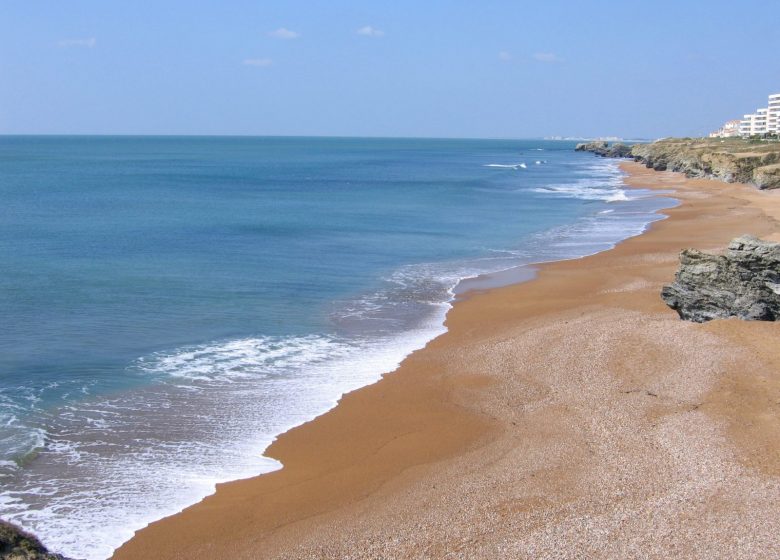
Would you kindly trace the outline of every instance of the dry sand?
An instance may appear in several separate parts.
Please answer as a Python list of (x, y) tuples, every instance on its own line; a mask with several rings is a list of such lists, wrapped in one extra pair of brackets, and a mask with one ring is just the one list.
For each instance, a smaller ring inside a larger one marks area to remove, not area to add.
[(780, 324), (721, 320), (702, 325), (681, 321), (659, 298), (660, 285), (672, 279), (681, 248), (719, 249), (742, 232), (779, 240), (780, 192), (759, 192), (750, 187), (653, 172), (631, 163), (625, 165), (630, 186), (675, 190), (682, 203), (646, 233), (596, 256), (541, 266), (537, 280), (472, 295), (456, 304), (447, 319), (448, 332), (408, 358), (401, 367), (378, 383), (345, 396), (334, 410), (281, 436), (267, 453), (285, 463), (283, 471), (219, 486), (217, 493), (182, 513), (150, 525), (115, 553), (117, 560), (325, 558), (780, 558)]

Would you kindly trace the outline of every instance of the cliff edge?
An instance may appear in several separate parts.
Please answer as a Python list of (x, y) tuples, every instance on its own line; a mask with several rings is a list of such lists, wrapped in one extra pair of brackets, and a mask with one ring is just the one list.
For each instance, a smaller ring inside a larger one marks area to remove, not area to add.
[(610, 145), (606, 142), (594, 142), (578, 144), (575, 150), (591, 152), (603, 157), (626, 157), (645, 164), (649, 168), (661, 171), (673, 171), (680, 172), (691, 178), (713, 178), (728, 182), (738, 182), (751, 184), (761, 189), (771, 189), (780, 188), (780, 142), (773, 142), (733, 138), (727, 139), (682, 139), (668, 138), (645, 144), (635, 144), (629, 147), (622, 144), (614, 144)]
[(711, 177), (727, 182), (738, 182), (752, 184), (761, 189), (780, 188), (780, 143), (760, 142), (738, 139), (695, 139), (666, 139), (647, 144), (632, 145), (631, 154), (634, 159), (643, 163), (649, 168), (681, 172), (689, 177), (696, 178)]

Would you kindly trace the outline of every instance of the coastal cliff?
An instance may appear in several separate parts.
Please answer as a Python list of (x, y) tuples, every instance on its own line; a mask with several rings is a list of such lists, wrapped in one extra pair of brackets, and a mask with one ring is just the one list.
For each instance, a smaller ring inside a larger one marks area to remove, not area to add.
[(761, 189), (769, 189), (780, 188), (780, 143), (736, 139), (664, 139), (646, 144), (633, 144), (627, 152), (623, 144), (614, 144), (608, 147), (606, 142), (593, 142), (576, 146), (578, 151), (588, 151), (604, 157), (626, 157), (642, 163), (647, 167), (660, 171), (673, 171), (680, 172), (691, 178), (713, 178), (728, 182), (738, 182), (751, 184)]
[(681, 172), (692, 178), (712, 177), (727, 182), (738, 182), (752, 184), (761, 189), (780, 188), (780, 143), (755, 143), (749, 140), (735, 139), (720, 140), (665, 139), (649, 144), (637, 144), (631, 147), (631, 155), (635, 160), (644, 163), (648, 168)]

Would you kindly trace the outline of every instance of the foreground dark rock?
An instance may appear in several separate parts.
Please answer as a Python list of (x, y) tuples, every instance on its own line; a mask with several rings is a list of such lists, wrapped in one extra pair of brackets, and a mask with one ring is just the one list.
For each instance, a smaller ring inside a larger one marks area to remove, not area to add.
[(661, 294), (663, 300), (685, 320), (704, 322), (718, 318), (737, 317), (741, 319), (772, 321), (780, 319), (780, 244), (763, 241), (754, 237), (745, 235), (732, 240), (725, 255), (710, 255), (691, 248), (682, 251), (680, 258), (681, 264), (674, 283), (663, 287)]
[(10, 523), (0, 520), (0, 559), (7, 560), (68, 560), (59, 554), (50, 553), (37, 538), (27, 533)]

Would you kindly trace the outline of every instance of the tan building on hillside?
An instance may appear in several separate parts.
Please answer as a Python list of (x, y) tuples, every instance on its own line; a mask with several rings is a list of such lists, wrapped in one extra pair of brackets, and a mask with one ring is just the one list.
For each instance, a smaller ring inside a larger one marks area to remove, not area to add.
[(727, 121), (723, 126), (714, 132), (710, 133), (709, 137), (714, 138), (723, 138), (736, 137), (740, 136), (740, 127), (741, 121), (738, 119)]

